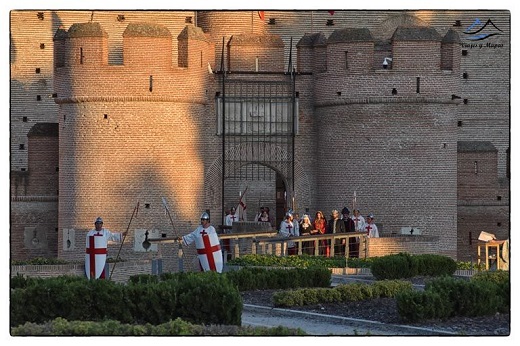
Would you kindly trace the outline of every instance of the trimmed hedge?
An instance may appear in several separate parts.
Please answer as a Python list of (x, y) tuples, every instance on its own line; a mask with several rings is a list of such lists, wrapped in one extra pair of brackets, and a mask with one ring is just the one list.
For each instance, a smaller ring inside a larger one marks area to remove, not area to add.
[(99, 321), (112, 319), (127, 323), (145, 323), (160, 324), (179, 317), (194, 323), (240, 325), (243, 304), (240, 294), (235, 286), (225, 276), (212, 272), (203, 273), (179, 273), (163, 281), (155, 282), (151, 279), (145, 283), (132, 283), (125, 285), (106, 280), (90, 280), (80, 277), (63, 276), (55, 278), (27, 280), (25, 288), (16, 288), (11, 290), (10, 314), (11, 326), (16, 326), (28, 322), (42, 323), (60, 317), (70, 320), (88, 321)]
[(296, 268), (290, 269), (243, 268), (239, 270), (219, 274), (211, 272), (203, 273), (166, 273), (159, 275), (142, 274), (130, 277), (128, 284), (124, 285), (106, 280), (88, 280), (84, 277), (72, 276), (61, 276), (56, 278), (38, 279), (16, 276), (11, 279), (11, 325), (19, 325), (26, 322), (40, 323), (60, 317), (70, 320), (83, 320), (97, 321), (112, 319), (127, 323), (149, 323), (155, 325), (180, 317), (187, 321), (195, 323), (240, 325), (243, 305), (239, 291), (262, 289), (282, 289), (302, 287), (330, 287), (331, 275), (329, 269), (313, 267), (306, 269)]
[(384, 297), (395, 297), (398, 293), (411, 291), (413, 287), (412, 283), (407, 281), (393, 280), (384, 280), (373, 284), (357, 283), (339, 285), (333, 288), (307, 288), (274, 293), (273, 298), (274, 305), (278, 307), (287, 307), (309, 305), (321, 303), (348, 302), (351, 301), (358, 301), (375, 298)]
[(436, 276), (453, 275), (457, 268), (457, 263), (449, 257), (440, 255), (429, 254), (415, 255), (411, 255), (407, 253), (400, 253), (374, 258), (370, 267), (372, 275), (378, 280), (389, 280), (407, 278), (411, 278), (415, 276)]
[[(313, 256), (305, 254), (294, 256), (284, 256), (284, 257), (272, 255), (247, 254), (228, 261), (228, 265), (235, 265), (244, 267), (248, 266), (271, 267), (282, 267), (305, 268), (313, 267), (332, 268), (343, 268), (347, 267), (347, 262), (344, 256), (331, 257)], [(348, 268), (368, 268), (373, 258), (362, 259), (364, 258), (348, 258)]]
[(194, 325), (179, 318), (155, 326), (150, 324), (141, 325), (125, 324), (118, 321), (110, 320), (98, 322), (82, 321), (68, 321), (62, 318), (57, 318), (51, 321), (41, 324), (37, 324), (28, 322), (20, 326), (11, 329), (11, 336), (214, 336), (218, 335), (253, 336), (303, 336), (307, 334), (301, 329), (293, 329), (279, 326), (274, 328), (260, 327), (240, 326)]
[(491, 315), (497, 312), (510, 312), (510, 299), (509, 274), (483, 274), (469, 280), (459, 279), (451, 277), (443, 277), (434, 279), (425, 284), (425, 292), (405, 292), (396, 296), (398, 311), (403, 320), (413, 322), (428, 319), (443, 319), (455, 316), (466, 316), (470, 317), (487, 315)]
[(304, 287), (329, 287), (331, 280), (331, 274), (329, 270), (325, 268), (315, 267), (304, 269), (299, 268), (291, 269), (280, 269), (250, 268), (247, 267), (234, 271), (223, 273), (231, 282), (237, 286), (239, 291), (270, 289), (282, 289)]

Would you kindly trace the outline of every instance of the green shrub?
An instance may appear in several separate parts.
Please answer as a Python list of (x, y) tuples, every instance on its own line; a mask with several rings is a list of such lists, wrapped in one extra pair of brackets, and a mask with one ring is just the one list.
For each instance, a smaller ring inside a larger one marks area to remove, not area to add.
[(127, 323), (135, 322), (159, 324), (178, 317), (197, 323), (240, 324), (242, 308), (242, 300), (236, 287), (222, 275), (215, 273), (180, 273), (170, 277), (164, 281), (157, 282), (144, 276), (136, 278), (134, 283), (123, 285), (107, 280), (90, 280), (80, 277), (63, 277), (33, 280), (24, 288), (11, 289), (10, 323), (14, 326), (29, 322), (41, 323), (60, 317), (70, 320), (83, 320), (98, 321), (112, 319)]
[(458, 261), (457, 264), (457, 269), (460, 270), (483, 270), (485, 269), (485, 265), (486, 264), (482, 263), (479, 264), (475, 262), (463, 261)]
[(492, 282), (496, 284), (501, 284), (507, 282), (509, 282), (510, 278), (509, 271), (498, 270), (496, 271), (484, 271), (477, 273), (471, 277), (472, 282), (473, 281), (485, 281)]
[(48, 258), (38, 257), (32, 259), (26, 260), (20, 261), (22, 260), (13, 260), (11, 261), (11, 265), (54, 265), (67, 264), (72, 262), (57, 258)]
[(195, 325), (180, 319), (171, 320), (167, 322), (155, 326), (150, 324), (140, 325), (124, 324), (118, 321), (108, 320), (99, 322), (85, 321), (68, 321), (62, 318), (56, 318), (54, 320), (40, 324), (28, 322), (23, 325), (11, 328), (11, 335), (14, 336), (186, 336), (237, 335), (264, 336), (305, 335), (305, 332), (300, 329), (293, 329), (279, 326), (274, 328), (260, 327), (245, 327), (222, 325)]
[[(470, 317), (488, 315), (494, 314), (498, 311), (507, 311), (509, 308), (509, 303), (504, 296), (503, 290), (505, 291), (504, 282), (494, 276), (486, 274), (481, 277), (470, 280), (459, 279), (447, 276), (434, 279), (426, 283), (424, 292), (417, 292), (401, 294), (397, 296), (398, 309), (399, 313), (404, 320), (411, 321), (417, 321), (423, 319), (443, 318), (455, 316), (466, 316)], [(494, 280), (500, 281), (497, 284)]]
[[(313, 267), (332, 268), (345, 268), (347, 264), (346, 258), (340, 256), (331, 258), (319, 256), (312, 256), (305, 254), (297, 256), (289, 256), (283, 257), (272, 255), (255, 255), (249, 254), (230, 260), (227, 264), (246, 267), (247, 266), (276, 267), (282, 267), (305, 268)], [(348, 267), (353, 268), (369, 268), (373, 258), (348, 258)]]
[(289, 269), (274, 269), (250, 267), (245, 267), (238, 270), (227, 272), (223, 274), (237, 287), (239, 291), (243, 291), (259, 289), (283, 289), (303, 287), (330, 287), (331, 275), (329, 270), (325, 268), (315, 267), (304, 269), (299, 268)]
[(371, 264), (371, 274), (378, 280), (388, 280), (406, 278), (410, 278), (417, 275), (417, 269), (411, 255), (407, 253), (401, 253), (374, 258)]
[(162, 278), (158, 277), (160, 276), (149, 274), (140, 274), (138, 275), (134, 275), (129, 277), (128, 283), (131, 284), (137, 284), (156, 283)]
[(405, 322), (416, 322), (429, 319), (444, 319), (452, 315), (452, 308), (449, 301), (446, 301), (442, 295), (436, 292), (430, 291), (417, 291), (409, 290), (396, 294), (397, 309), (400, 316)]
[(17, 273), (16, 276), (10, 278), (10, 287), (11, 289), (20, 288), (25, 288), (28, 286), (31, 279), (29, 278), (24, 277), (24, 276)]
[(243, 304), (239, 292), (236, 288), (225, 276), (215, 272), (206, 272), (202, 273), (187, 273), (187, 280), (179, 280), (178, 287), (179, 316), (188, 321), (193, 323), (216, 324), (227, 324), (240, 325)]
[(374, 258), (371, 264), (371, 274), (378, 280), (390, 280), (395, 279), (410, 278), (418, 275), (423, 276), (438, 276), (451, 275), (457, 270), (457, 263), (451, 258), (446, 256), (431, 254), (411, 255), (407, 253), (400, 253)]
[(412, 290), (412, 285), (410, 282), (398, 281), (382, 281), (375, 284), (355, 283), (339, 285), (333, 288), (307, 288), (287, 291), (277, 292), (273, 293), (273, 302), (276, 307), (285, 307), (309, 305), (324, 303), (358, 301), (380, 297), (393, 297), (398, 293)]
[(413, 286), (411, 282), (407, 281), (399, 280), (384, 280), (378, 281), (371, 285), (373, 297), (394, 297), (398, 294), (402, 292), (407, 292), (413, 290)]
[(441, 255), (431, 254), (423, 254), (419, 255), (412, 256), (412, 260), (416, 262), (417, 271), (417, 275), (426, 276), (437, 277), (435, 276), (453, 275), (457, 269), (457, 265), (456, 261), (449, 257)]

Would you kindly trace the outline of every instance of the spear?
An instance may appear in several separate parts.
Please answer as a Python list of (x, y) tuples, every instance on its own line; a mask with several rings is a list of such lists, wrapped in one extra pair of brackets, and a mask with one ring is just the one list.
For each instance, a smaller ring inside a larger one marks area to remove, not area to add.
[(169, 217), (172, 227), (172, 232), (174, 228), (174, 226), (173, 221), (171, 216), (170, 211), (165, 198), (163, 196), (162, 198), (162, 202)]
[(138, 201), (136, 206), (135, 206), (128, 225), (126, 230), (124, 234), (115, 260), (114, 265), (111, 272), (110, 271), (109, 280), (110, 280), (114, 271), (123, 245), (127, 235), (132, 221), (134, 217), (134, 215), (137, 216), (138, 211), (139, 207), (139, 203)]

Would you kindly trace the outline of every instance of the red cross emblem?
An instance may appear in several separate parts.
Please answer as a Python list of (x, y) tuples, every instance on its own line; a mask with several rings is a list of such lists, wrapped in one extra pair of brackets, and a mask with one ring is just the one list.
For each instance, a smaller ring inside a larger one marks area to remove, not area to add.
[(205, 255), (207, 258), (209, 266), (211, 271), (216, 271), (216, 267), (214, 258), (213, 253), (221, 250), (220, 245), (220, 244), (215, 245), (211, 247), (210, 238), (204, 228), (200, 233), (202, 236), (203, 243), (205, 247), (201, 249), (197, 249), (197, 253), (200, 255)]
[(98, 234), (89, 237), (89, 248), (86, 249), (86, 254), (90, 255), (89, 256), (90, 270), (90, 275), (91, 279), (96, 277), (95, 273), (96, 267), (95, 255), (98, 254), (107, 254), (107, 249), (105, 248), (95, 248), (94, 237), (95, 236), (101, 236), (98, 231)]
[(367, 230), (367, 234), (368, 236), (372, 228), (370, 224), (365, 227), (365, 229)]

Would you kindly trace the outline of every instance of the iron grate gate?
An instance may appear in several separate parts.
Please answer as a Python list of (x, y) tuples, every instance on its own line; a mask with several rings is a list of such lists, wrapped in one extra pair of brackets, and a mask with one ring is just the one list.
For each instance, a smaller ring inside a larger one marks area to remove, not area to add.
[(294, 162), (293, 154), (294, 150), (294, 110), (295, 106), (294, 97), (294, 85), (290, 76), (283, 76), (281, 81), (265, 80), (224, 79), (225, 86), (218, 102), (219, 123), (220, 133), (223, 138), (223, 154), (224, 170), (223, 179), (256, 180), (271, 180), (277, 172), (292, 181)]

